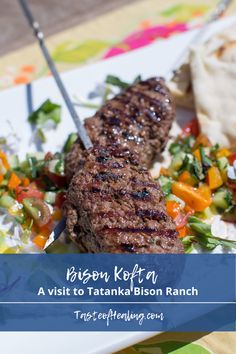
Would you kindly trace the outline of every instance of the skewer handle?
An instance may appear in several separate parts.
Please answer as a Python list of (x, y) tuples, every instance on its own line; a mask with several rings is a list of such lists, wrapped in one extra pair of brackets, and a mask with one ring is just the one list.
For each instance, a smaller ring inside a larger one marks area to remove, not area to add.
[(81, 122), (72, 102), (54, 63), (44, 42), (44, 35), (39, 26), (38, 22), (34, 18), (26, 0), (19, 0), (20, 4), (25, 15), (28, 21), (31, 28), (32, 28), (37, 39), (46, 61), (59, 89), (68, 109), (77, 129), (80, 138), (85, 148), (85, 149), (90, 149), (93, 145), (86, 131), (86, 130)]

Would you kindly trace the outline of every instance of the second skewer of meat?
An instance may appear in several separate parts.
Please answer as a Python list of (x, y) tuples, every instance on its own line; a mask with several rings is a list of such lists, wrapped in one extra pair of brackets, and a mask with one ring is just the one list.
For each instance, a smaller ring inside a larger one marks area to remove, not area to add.
[[(169, 133), (175, 114), (175, 106), (171, 95), (162, 78), (151, 78), (133, 85), (123, 92), (107, 102), (94, 116), (85, 120), (85, 126), (89, 136), (95, 145), (120, 147), (125, 148), (132, 152), (138, 160), (141, 166), (150, 167), (157, 156), (162, 152), (165, 147), (169, 137)], [(66, 174), (69, 181), (78, 169), (84, 162), (84, 150), (79, 140), (73, 146), (71, 151), (66, 157)]]

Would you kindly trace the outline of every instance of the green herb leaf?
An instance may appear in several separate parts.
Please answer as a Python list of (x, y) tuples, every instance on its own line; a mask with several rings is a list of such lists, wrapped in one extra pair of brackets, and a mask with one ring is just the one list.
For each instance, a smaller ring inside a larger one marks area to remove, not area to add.
[(29, 116), (28, 121), (33, 124), (41, 126), (46, 122), (50, 120), (54, 122), (57, 126), (60, 123), (61, 119), (61, 106), (57, 104), (53, 103), (48, 99), (34, 112)]
[(36, 133), (37, 138), (43, 143), (45, 143), (47, 140), (45, 135), (42, 129), (40, 128), (39, 128)]
[(113, 85), (111, 86), (116, 86), (123, 90), (123, 89), (127, 89), (130, 85), (129, 83), (123, 81), (119, 78), (115, 76), (111, 75), (107, 75), (105, 82), (108, 84)]
[(62, 159), (58, 160), (58, 161), (55, 166), (55, 172), (60, 175), (64, 175), (64, 161), (65, 160)]
[(45, 161), (43, 160), (37, 160), (37, 158), (33, 156), (28, 156), (27, 159), (26, 164), (23, 169), (24, 173), (31, 178), (34, 179), (38, 176), (43, 169), (45, 165)]
[(192, 230), (200, 234), (205, 236), (210, 237), (212, 236), (211, 230), (211, 226), (210, 225), (203, 222), (198, 218), (194, 216), (190, 216), (188, 220), (189, 225)]
[(139, 75), (134, 79), (133, 84), (140, 82), (142, 79), (141, 75)]
[(89, 101), (86, 101), (81, 99), (77, 99), (77, 101), (72, 103), (76, 106), (77, 106), (90, 109), (96, 109), (96, 110), (100, 108), (101, 106), (101, 105), (93, 103)]
[(199, 243), (201, 246), (209, 250), (213, 250), (216, 246), (220, 245), (224, 247), (236, 248), (236, 241), (232, 240), (226, 240), (219, 237), (216, 237), (212, 235), (211, 230), (211, 225), (207, 224), (203, 222), (199, 219), (197, 217), (191, 216), (188, 220), (189, 225), (191, 229), (196, 233), (195, 238)]
[(193, 249), (193, 244), (195, 241), (195, 236), (186, 236), (180, 240), (182, 241), (184, 248), (184, 252), (187, 253), (191, 253), (191, 252)]
[(171, 144), (169, 148), (169, 151), (171, 155), (174, 155), (178, 153), (182, 150), (182, 145), (180, 144), (181, 143), (175, 142)]
[(158, 179), (159, 182), (162, 190), (164, 194), (164, 196), (166, 196), (170, 194), (171, 193), (172, 185), (172, 180), (169, 178), (164, 176), (160, 176)]
[(201, 157), (202, 165), (205, 172), (207, 170), (212, 166), (212, 162), (209, 157), (206, 156), (203, 146), (199, 146), (199, 149)]
[(78, 138), (78, 134), (76, 133), (73, 133), (69, 134), (69, 135), (63, 148), (63, 152), (66, 153), (68, 153), (71, 149), (74, 143), (77, 139)]
[(212, 154), (217, 154), (215, 153), (219, 150), (220, 146), (217, 142), (215, 145), (211, 147), (211, 150), (210, 150)]
[(194, 157), (192, 165), (193, 167), (194, 173), (196, 176), (200, 181), (204, 179), (205, 177), (204, 173), (203, 172), (202, 164)]

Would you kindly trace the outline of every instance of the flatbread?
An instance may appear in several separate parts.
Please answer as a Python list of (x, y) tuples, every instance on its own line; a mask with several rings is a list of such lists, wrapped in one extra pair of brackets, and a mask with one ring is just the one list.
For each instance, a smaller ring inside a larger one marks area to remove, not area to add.
[(192, 90), (191, 75), (189, 63), (184, 63), (178, 70), (173, 79), (168, 85), (168, 86), (172, 93), (175, 99), (176, 105), (182, 107), (190, 109), (194, 109), (195, 107), (194, 98)]
[(178, 106), (195, 109), (202, 131), (210, 138), (213, 143), (218, 143), (224, 146), (236, 146), (236, 25), (226, 30), (217, 34), (205, 43), (198, 45), (190, 50), (189, 63), (183, 63), (174, 79), (169, 85)]
[(193, 91), (194, 95), (195, 107), (201, 128), (202, 132), (206, 134), (213, 143), (218, 143), (223, 146), (236, 146), (236, 25), (214, 36), (206, 43), (193, 48), (190, 53), (190, 65)]

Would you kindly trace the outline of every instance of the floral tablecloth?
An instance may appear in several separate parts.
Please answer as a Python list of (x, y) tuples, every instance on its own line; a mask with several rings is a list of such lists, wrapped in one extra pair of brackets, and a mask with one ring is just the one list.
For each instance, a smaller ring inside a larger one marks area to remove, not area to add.
[[(62, 71), (72, 69), (81, 65), (117, 55), (148, 45), (154, 41), (167, 38), (181, 32), (183, 32), (200, 25), (210, 10), (216, 4), (218, 0), (164, 0), (145, 0), (136, 2), (104, 15), (84, 24), (74, 27), (50, 37), (47, 41), (49, 48), (58, 67)], [(23, 48), (0, 58), (0, 89), (19, 84), (26, 83), (32, 80), (49, 74), (47, 67), (36, 43)], [(229, 14), (236, 10), (236, 2), (230, 7)]]
[[(167, 38), (178, 33), (183, 32), (200, 25), (204, 20), (210, 10), (214, 7), (218, 0), (164, 0), (144, 0), (126, 6), (81, 25), (74, 27), (50, 37), (47, 42), (53, 57), (61, 71), (69, 70), (82, 65), (117, 55), (148, 45), (154, 41)], [(236, 333), (224, 333), (216, 332), (214, 333), (164, 333), (146, 341), (138, 344), (119, 352), (119, 354), (151, 353), (156, 354), (206, 354), (210, 353), (219, 354), (231, 354), (236, 353)], [(36, 43), (2, 57), (0, 61), (0, 90), (15, 85), (27, 83), (42, 76), (50, 75)], [(236, 13), (236, 2), (234, 2), (225, 15)]]

